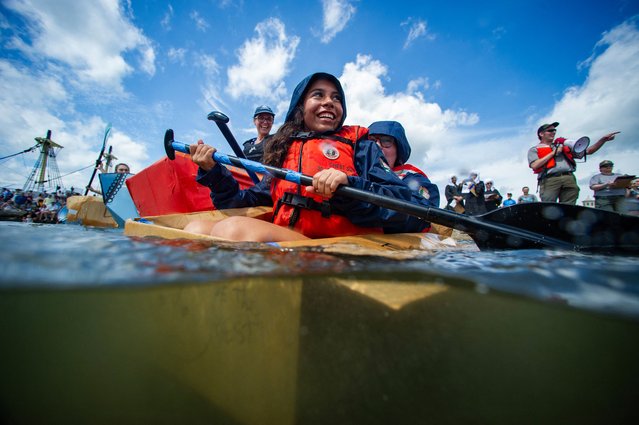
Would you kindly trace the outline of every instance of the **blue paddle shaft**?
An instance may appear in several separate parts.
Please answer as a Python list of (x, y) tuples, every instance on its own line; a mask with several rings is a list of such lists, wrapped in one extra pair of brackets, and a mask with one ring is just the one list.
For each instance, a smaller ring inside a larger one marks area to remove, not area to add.
[[(291, 170), (279, 169), (279, 168), (267, 166), (255, 161), (230, 156), (222, 154), (216, 151), (212, 156), (215, 161), (222, 164), (235, 166), (260, 174), (268, 174), (280, 179), (283, 179), (297, 184), (311, 186), (312, 184), (312, 178)], [(173, 148), (177, 151), (189, 154), (190, 152), (188, 144), (173, 140), (171, 143)]]

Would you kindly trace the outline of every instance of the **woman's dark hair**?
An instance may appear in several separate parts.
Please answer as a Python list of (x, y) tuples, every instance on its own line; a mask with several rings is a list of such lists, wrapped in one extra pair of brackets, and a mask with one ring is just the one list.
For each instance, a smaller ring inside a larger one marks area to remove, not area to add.
[(291, 120), (285, 122), (277, 131), (273, 136), (267, 139), (264, 151), (264, 156), (263, 160), (266, 165), (277, 167), (281, 167), (288, 150), (290, 142), (296, 133), (304, 130), (303, 111), (303, 107), (299, 103), (296, 107)]

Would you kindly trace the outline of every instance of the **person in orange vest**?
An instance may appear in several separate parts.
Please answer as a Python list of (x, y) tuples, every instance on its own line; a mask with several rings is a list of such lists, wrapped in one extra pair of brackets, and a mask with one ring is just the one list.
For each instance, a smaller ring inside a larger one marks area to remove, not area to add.
[(271, 166), (296, 170), (313, 177), (312, 186), (303, 187), (288, 181), (264, 177), (258, 184), (241, 191), (237, 182), (228, 170), (213, 159), (214, 148), (200, 141), (190, 145), (191, 160), (199, 167), (196, 180), (211, 190), (211, 198), (216, 208), (221, 209), (263, 206), (273, 206), (273, 222), (242, 216), (230, 217), (215, 223), (200, 220), (189, 223), (183, 230), (195, 233), (201, 233), (237, 241), (271, 242), (362, 234), (381, 233), (387, 226), (405, 232), (421, 232), (430, 224), (397, 211), (334, 194), (340, 185), (345, 185), (428, 207), (428, 201), (385, 167), (382, 150), (368, 136), (368, 128), (343, 125), (346, 115), (346, 101), (339, 79), (328, 73), (314, 73), (302, 80), (294, 90), (290, 105), (283, 124), (267, 142), (264, 151), (263, 163)]
[[(575, 177), (576, 163), (570, 148), (562, 143), (556, 143), (555, 136), (560, 122), (554, 122), (541, 125), (536, 132), (540, 143), (530, 148), (527, 155), (529, 166), (538, 177), (538, 185), (541, 202), (556, 202), (575, 205), (580, 191)], [(618, 132), (612, 132), (602, 137), (593, 145), (587, 148), (585, 154), (590, 155), (596, 152), (607, 142), (613, 140)], [(561, 141), (566, 140), (561, 137)]]

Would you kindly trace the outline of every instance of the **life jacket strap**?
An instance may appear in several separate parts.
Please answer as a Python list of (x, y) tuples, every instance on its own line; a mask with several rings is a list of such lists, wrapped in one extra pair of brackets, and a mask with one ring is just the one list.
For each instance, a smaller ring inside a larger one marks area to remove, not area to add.
[(298, 208), (303, 208), (312, 210), (316, 210), (321, 212), (322, 217), (326, 218), (330, 217), (331, 213), (331, 206), (327, 199), (321, 202), (318, 202), (311, 198), (297, 194), (289, 192), (285, 192), (283, 197), (279, 200), (278, 204), (282, 204), (287, 205)]

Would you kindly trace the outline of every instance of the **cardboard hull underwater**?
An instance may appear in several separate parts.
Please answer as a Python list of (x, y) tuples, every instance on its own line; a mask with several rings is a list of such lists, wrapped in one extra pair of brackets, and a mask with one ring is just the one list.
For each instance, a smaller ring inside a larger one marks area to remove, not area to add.
[(639, 374), (639, 323), (509, 295), (478, 293), (470, 283), (441, 276), (421, 276), (418, 283), (398, 273), (361, 280), (354, 276), (293, 276), (278, 278), (245, 278), (220, 282), (149, 286), (132, 283), (126, 287), (0, 290), (0, 339), (3, 343), (0, 366), (3, 423), (19, 424), (48, 423), (186, 424), (211, 423), (256, 425), (331, 424), (445, 424), (636, 423), (639, 394), (635, 379)]

